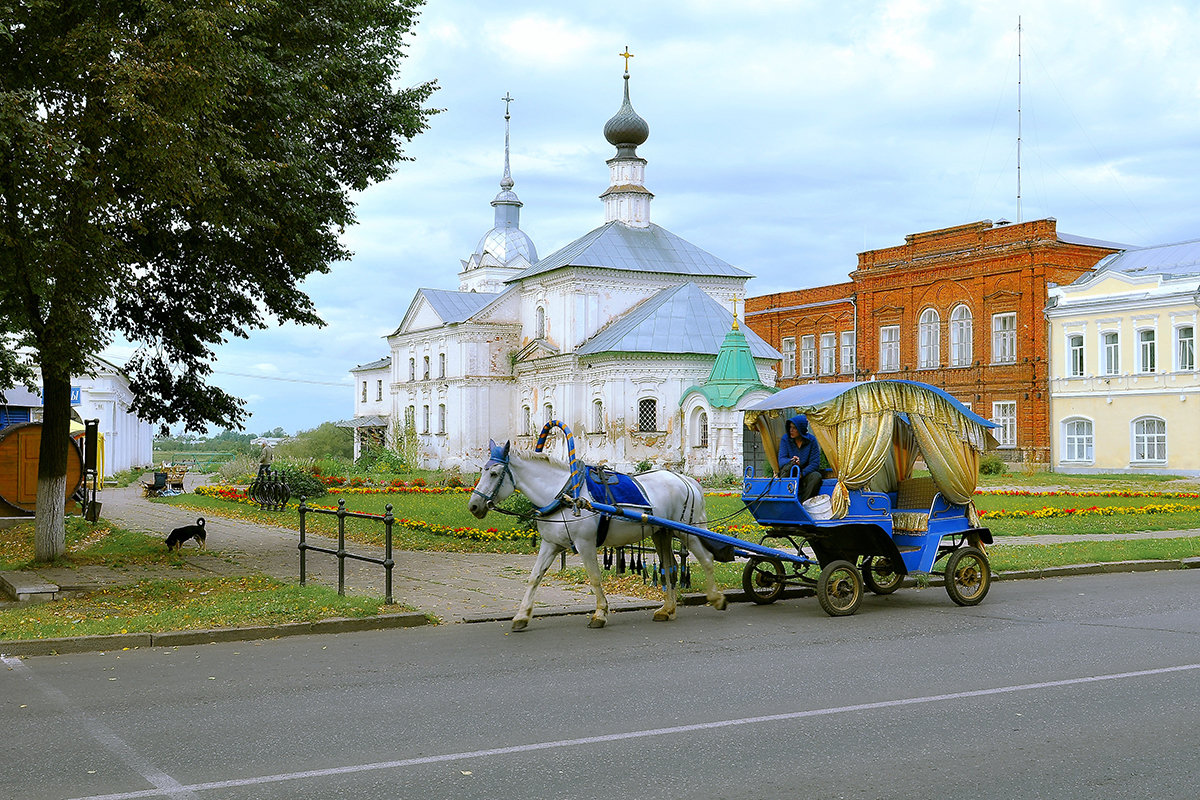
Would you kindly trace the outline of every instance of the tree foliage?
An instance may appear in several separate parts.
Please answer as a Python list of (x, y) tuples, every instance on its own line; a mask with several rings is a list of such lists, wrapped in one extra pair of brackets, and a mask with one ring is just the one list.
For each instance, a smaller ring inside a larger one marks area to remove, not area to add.
[(199, 431), (209, 424), (239, 428), (245, 417), (242, 401), (207, 383), (214, 346), (274, 323), (322, 324), (300, 281), (349, 256), (338, 235), (354, 221), (352, 193), (386, 177), (402, 155), (402, 145), (426, 128), (432, 110), (423, 107), (436, 85), (400, 86), (403, 37), (415, 23), (419, 0), (25, 0), (0, 0), (0, 334), (6, 355), (0, 359), (0, 386), (30, 380), (40, 370), (45, 406), (40, 482), (66, 473), (56, 445), (67, 437), (70, 377), (89, 373), (89, 358), (120, 336), (137, 347), (127, 370), (140, 417)]

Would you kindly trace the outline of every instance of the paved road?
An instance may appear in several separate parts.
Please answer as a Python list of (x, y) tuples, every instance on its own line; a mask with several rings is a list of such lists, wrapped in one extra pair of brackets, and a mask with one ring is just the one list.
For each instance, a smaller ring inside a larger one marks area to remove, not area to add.
[(832, 620), (810, 598), (767, 606), (735, 605), (723, 614), (707, 608), (684, 608), (675, 623), (653, 624), (641, 614), (621, 614), (604, 630), (587, 630), (581, 617), (536, 618), (527, 633), (511, 634), (499, 623), (17, 660), (0, 662), (0, 722), (6, 735), (0, 766), (0, 798), (324, 798), (768, 798), (1010, 798), (1195, 800), (1200, 718), (1200, 571), (1174, 571), (998, 583), (978, 608), (957, 608), (936, 587), (868, 598), (857, 616)]

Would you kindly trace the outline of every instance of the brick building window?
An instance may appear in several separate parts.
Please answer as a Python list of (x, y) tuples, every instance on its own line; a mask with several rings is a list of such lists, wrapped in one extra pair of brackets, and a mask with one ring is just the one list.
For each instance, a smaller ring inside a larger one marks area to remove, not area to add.
[(1084, 338), (1082, 334), (1073, 334), (1068, 337), (1068, 353), (1069, 377), (1082, 377), (1084, 374)]
[(918, 367), (924, 369), (937, 368), (940, 364), (940, 317), (936, 309), (927, 309), (920, 315), (919, 326), (919, 340)]
[(957, 305), (951, 313), (950, 330), (951, 366), (960, 367), (971, 365), (973, 357), (973, 333), (972, 316), (969, 308), (965, 305)]
[(992, 420), (998, 427), (992, 431), (1001, 448), (1011, 448), (1016, 446), (1016, 401), (1006, 401), (1002, 402), (993, 402)]
[(899, 371), (899, 325), (892, 325), (880, 327), (880, 343), (879, 370), (883, 372)]
[(1101, 334), (1103, 374), (1108, 375), (1117, 375), (1120, 371), (1119, 333), (1115, 332), (1105, 332)]
[(801, 375), (806, 376), (811, 376), (815, 374), (815, 361), (816, 357), (815, 346), (815, 336), (811, 335), (806, 335), (801, 338)]
[(841, 372), (844, 374), (853, 374), (856, 369), (856, 339), (854, 331), (841, 332)]
[(639, 401), (638, 406), (638, 430), (641, 432), (653, 432), (657, 431), (657, 401), (652, 398), (644, 398)]
[(1071, 419), (1063, 422), (1063, 460), (1075, 462), (1094, 462), (1094, 443), (1093, 424), (1090, 420), (1082, 419)]
[(837, 336), (833, 333), (821, 334), (820, 357), (820, 371), (822, 375), (831, 375), (836, 372), (837, 356)]
[(995, 314), (992, 318), (992, 363), (1016, 363), (1016, 313), (1011, 313)]
[(1133, 451), (1131, 455), (1131, 461), (1135, 463), (1142, 462), (1167, 462), (1167, 438), (1165, 421), (1159, 418), (1148, 417), (1133, 421)]
[(1156, 371), (1156, 332), (1152, 329), (1138, 330), (1138, 371), (1142, 373), (1152, 373)]
[(1176, 329), (1176, 344), (1175, 348), (1176, 358), (1175, 369), (1182, 371), (1195, 371), (1194, 350), (1194, 326), (1181, 326)]
[(796, 343), (794, 337), (784, 337), (781, 342), (781, 350), (783, 357), (781, 371), (782, 377), (794, 377), (796, 373)]

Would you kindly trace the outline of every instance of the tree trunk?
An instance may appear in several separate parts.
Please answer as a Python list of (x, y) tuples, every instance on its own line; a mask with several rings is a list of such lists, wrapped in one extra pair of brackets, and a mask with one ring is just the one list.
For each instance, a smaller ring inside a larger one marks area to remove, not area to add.
[(35, 561), (52, 561), (65, 553), (65, 505), (68, 444), (70, 429), (70, 375), (54, 375), (43, 365), (43, 410), (42, 433), (39, 454), (38, 478), (35, 525)]

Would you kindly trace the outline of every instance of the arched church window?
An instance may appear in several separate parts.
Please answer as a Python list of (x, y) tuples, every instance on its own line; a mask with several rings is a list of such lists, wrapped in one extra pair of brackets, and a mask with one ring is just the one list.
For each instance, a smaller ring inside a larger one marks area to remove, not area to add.
[(446, 353), (439, 353), (439, 378), (446, 378)]
[(536, 338), (545, 338), (545, 311), (543, 307), (538, 306), (535, 313), (536, 321)]
[(553, 407), (551, 403), (546, 403), (543, 407), (543, 425), (548, 423), (554, 419)]
[(437, 432), (440, 434), (446, 434), (446, 417), (447, 413), (445, 404), (439, 404), (438, 409), (438, 427)]
[(532, 435), (532, 419), (531, 408), (527, 405), (522, 407), (522, 434), (527, 436)]
[(697, 426), (697, 445), (702, 448), (707, 448), (709, 444), (709, 433), (708, 416), (706, 412), (702, 410), (698, 415)]
[(641, 432), (654, 432), (658, 430), (657, 425), (657, 401), (653, 398), (644, 398), (639, 401), (638, 406), (638, 430)]
[(416, 372), (415, 367), (415, 358), (410, 357), (409, 361), (408, 378), (409, 381), (414, 381)]
[(430, 363), (430, 359), (428, 355), (423, 357), (423, 380), (429, 380), (431, 376), (431, 372), (430, 371), (431, 367)]
[(940, 316), (934, 308), (926, 308), (921, 315), (919, 322), (919, 339), (918, 362), (919, 368), (937, 368), (940, 363)]
[(973, 334), (972, 315), (970, 309), (965, 305), (958, 305), (952, 310), (950, 328), (951, 366), (970, 366), (973, 356)]
[(595, 399), (592, 405), (592, 427), (591, 432), (596, 433), (604, 432), (604, 417), (603, 404), (600, 399)]

